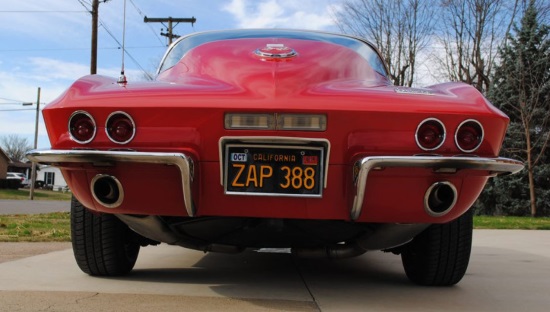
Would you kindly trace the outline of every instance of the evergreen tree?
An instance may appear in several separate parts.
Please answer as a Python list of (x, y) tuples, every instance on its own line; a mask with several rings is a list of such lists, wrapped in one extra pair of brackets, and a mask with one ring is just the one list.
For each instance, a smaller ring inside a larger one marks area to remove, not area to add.
[(539, 24), (535, 2), (531, 0), (522, 18), (520, 27), (514, 26), (515, 36), (508, 35), (507, 44), (499, 49), (500, 63), (496, 65), (492, 88), (488, 96), (492, 102), (509, 116), (511, 120), (508, 136), (503, 145), (502, 155), (524, 160), (527, 169), (517, 175), (497, 179), (488, 185), (488, 191), (482, 198), (481, 204), (486, 210), (493, 204), (492, 213), (499, 213), (501, 208), (509, 205), (509, 210), (501, 212), (520, 215), (529, 213), (533, 216), (550, 214), (550, 195), (549, 186), (550, 160), (550, 123), (550, 53), (549, 26)]

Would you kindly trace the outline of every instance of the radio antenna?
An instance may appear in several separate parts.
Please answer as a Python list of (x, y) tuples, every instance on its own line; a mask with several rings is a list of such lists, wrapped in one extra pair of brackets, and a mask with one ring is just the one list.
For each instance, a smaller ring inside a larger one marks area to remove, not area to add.
[(119, 78), (118, 81), (119, 84), (125, 84), (128, 82), (127, 81), (124, 70), (124, 66), (125, 48), (125, 33), (126, 9), (126, 0), (124, 0), (123, 27), (122, 49), (122, 58), (121, 73)]

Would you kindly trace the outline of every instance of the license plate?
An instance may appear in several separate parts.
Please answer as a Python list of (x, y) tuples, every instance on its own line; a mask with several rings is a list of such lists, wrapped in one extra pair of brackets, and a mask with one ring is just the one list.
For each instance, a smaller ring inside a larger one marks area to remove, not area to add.
[(228, 144), (225, 147), (224, 184), (225, 194), (246, 195), (314, 197), (322, 197), (324, 177), (324, 149), (319, 147), (253, 145), (246, 145)]

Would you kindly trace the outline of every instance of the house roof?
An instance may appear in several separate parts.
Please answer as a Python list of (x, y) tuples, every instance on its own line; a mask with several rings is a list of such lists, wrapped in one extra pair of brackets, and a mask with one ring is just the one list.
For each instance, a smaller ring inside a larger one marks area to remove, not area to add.
[(12, 162), (10, 158), (8, 156), (3, 150), (4, 149), (0, 148), (0, 157), (2, 157), (6, 159), (7, 163), (11, 163)]
[(32, 167), (32, 163), (30, 162), (25, 163), (17, 161), (15, 162), (11, 161), (13, 162), (9, 163), (8, 167), (13, 168), (30, 168)]

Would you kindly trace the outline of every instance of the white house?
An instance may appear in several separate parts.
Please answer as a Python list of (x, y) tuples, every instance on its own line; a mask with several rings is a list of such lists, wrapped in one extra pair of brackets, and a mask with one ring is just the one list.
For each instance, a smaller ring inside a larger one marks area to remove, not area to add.
[(51, 166), (41, 166), (37, 174), (37, 180), (43, 180), (45, 186), (52, 186), (54, 190), (62, 190), (66, 188), (67, 184), (59, 168)]

